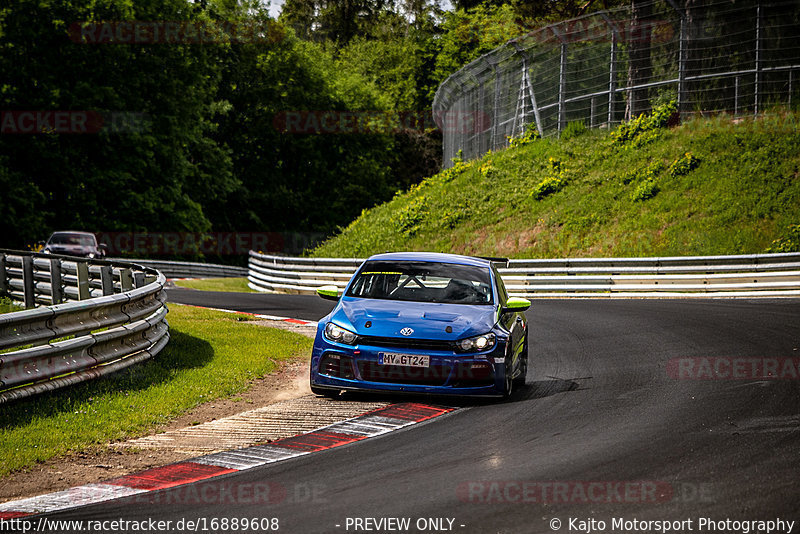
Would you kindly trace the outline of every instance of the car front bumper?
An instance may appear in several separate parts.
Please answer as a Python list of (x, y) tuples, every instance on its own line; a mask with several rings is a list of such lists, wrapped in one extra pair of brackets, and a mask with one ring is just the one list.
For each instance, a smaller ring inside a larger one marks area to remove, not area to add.
[[(362, 345), (352, 346), (331, 342), (322, 335), (322, 330), (318, 328), (311, 360), (311, 386), (335, 390), (406, 393), (410, 394), (499, 397), (503, 395), (506, 367), (504, 358), (506, 338), (500, 334), (495, 345), (490, 351), (475, 353), (460, 353), (449, 351)], [(378, 361), (381, 353), (424, 355), (431, 357), (428, 368), (380, 365)]]

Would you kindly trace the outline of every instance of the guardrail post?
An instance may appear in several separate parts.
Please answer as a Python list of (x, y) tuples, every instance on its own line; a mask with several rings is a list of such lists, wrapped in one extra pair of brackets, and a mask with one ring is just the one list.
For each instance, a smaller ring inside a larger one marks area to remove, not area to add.
[(8, 293), (7, 277), (5, 265), (6, 263), (6, 257), (5, 253), (0, 253), (0, 295)]
[(51, 301), (52, 305), (60, 304), (63, 300), (62, 278), (61, 265), (61, 260), (57, 258), (50, 258), (50, 272), (51, 294)]
[(81, 300), (86, 300), (92, 297), (89, 285), (89, 267), (87, 262), (77, 261), (76, 264), (78, 299)]
[(24, 299), (24, 306), (27, 308), (31, 308), (35, 307), (35, 289), (33, 265), (33, 258), (30, 256), (22, 256), (23, 283)]
[(120, 282), (121, 292), (130, 291), (133, 287), (133, 278), (131, 270), (127, 268), (122, 268), (119, 270), (120, 278)]
[(112, 295), (114, 293), (114, 289), (112, 271), (112, 267), (109, 265), (104, 265), (100, 267), (100, 278), (101, 282), (102, 292), (104, 296), (108, 295)]
[(146, 285), (145, 278), (145, 273), (141, 272), (134, 272), (133, 275), (134, 286), (137, 288), (144, 287), (142, 286)]

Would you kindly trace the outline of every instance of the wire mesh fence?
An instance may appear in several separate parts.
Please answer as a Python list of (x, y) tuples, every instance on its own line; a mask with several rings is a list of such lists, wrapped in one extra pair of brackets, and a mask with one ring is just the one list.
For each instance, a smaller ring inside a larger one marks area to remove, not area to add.
[(590, 127), (609, 127), (648, 111), (658, 103), (676, 99), (681, 116), (694, 113), (756, 114), (775, 105), (797, 107), (800, 72), (800, 3), (795, 0), (772, 1), (655, 0), (634, 2), (628, 7), (599, 12), (540, 28), (511, 41), (472, 62), (449, 77), (438, 89), (433, 106), (434, 117), (443, 132), (443, 159), (447, 168), (459, 154), (467, 160), (508, 145), (508, 137), (521, 135), (529, 127), (535, 127), (542, 136), (559, 134), (571, 122), (579, 121)]

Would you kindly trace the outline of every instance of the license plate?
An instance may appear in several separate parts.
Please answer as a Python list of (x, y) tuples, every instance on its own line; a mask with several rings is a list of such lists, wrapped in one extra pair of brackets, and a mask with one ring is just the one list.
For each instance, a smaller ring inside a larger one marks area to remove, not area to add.
[(389, 353), (379, 353), (378, 363), (382, 365), (387, 365), (425, 368), (429, 367), (430, 361), (430, 356), (426, 355), (416, 355)]

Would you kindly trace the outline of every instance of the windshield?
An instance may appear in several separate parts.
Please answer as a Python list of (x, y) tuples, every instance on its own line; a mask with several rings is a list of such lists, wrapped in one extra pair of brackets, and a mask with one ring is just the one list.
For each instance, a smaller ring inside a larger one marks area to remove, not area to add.
[(347, 296), (390, 300), (460, 304), (492, 304), (493, 300), (489, 268), (446, 263), (439, 263), (404, 261), (372, 261), (365, 264), (349, 288)]
[(56, 233), (51, 236), (49, 240), (49, 244), (70, 245), (93, 246), (95, 245), (95, 239), (93, 235), (69, 233)]

